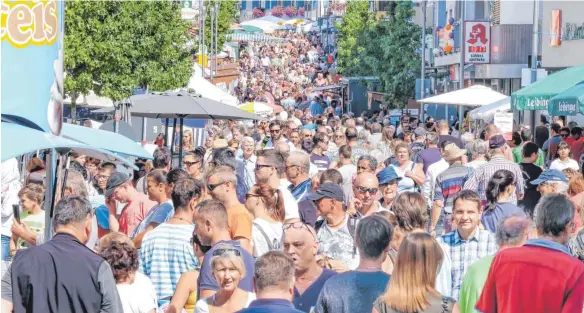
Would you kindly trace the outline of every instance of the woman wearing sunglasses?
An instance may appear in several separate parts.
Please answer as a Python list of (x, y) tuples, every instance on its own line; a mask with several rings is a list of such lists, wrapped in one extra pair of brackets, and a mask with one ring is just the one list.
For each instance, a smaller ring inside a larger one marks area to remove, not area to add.
[(284, 200), (281, 191), (273, 188), (266, 184), (255, 184), (249, 191), (246, 196), (245, 207), (253, 214), (255, 218), (252, 225), (252, 241), (254, 249), (254, 257), (258, 257), (271, 250), (279, 249), (281, 245), (280, 243), (282, 236), (282, 224), (285, 215), (284, 206)]
[(222, 244), (213, 251), (211, 259), (211, 266), (213, 271), (213, 275), (219, 286), (219, 289), (213, 296), (197, 301), (194, 313), (231, 313), (236, 312), (248, 307), (251, 302), (256, 298), (254, 293), (248, 292), (243, 290), (238, 287), (240, 281), (246, 274), (245, 265), (240, 251), (230, 245)]

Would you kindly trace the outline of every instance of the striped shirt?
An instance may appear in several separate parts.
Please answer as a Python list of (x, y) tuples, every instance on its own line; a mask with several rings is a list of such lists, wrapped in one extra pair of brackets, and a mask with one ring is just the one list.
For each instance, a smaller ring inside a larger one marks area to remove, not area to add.
[(486, 201), (486, 191), (488, 183), (496, 171), (503, 169), (511, 171), (515, 176), (517, 182), (516, 189), (516, 193), (510, 196), (509, 201), (517, 205), (517, 196), (524, 193), (525, 184), (522, 171), (518, 164), (508, 160), (504, 156), (498, 155), (492, 157), (490, 161), (484, 165), (476, 169), (464, 185), (464, 189), (476, 190), (485, 205)]
[(163, 300), (173, 295), (181, 274), (187, 271), (197, 268), (199, 265), (190, 242), (194, 229), (194, 225), (182, 225), (163, 223), (156, 228), (148, 232), (143, 238), (139, 256), (140, 260), (140, 265), (139, 270), (150, 278), (157, 293), (158, 299)]
[(452, 213), (453, 201), (456, 194), (463, 189), (463, 186), (465, 182), (470, 176), (472, 172), (472, 168), (467, 167), (460, 164), (454, 164), (437, 176), (434, 191), (434, 201), (439, 200), (443, 201), (443, 208), (446, 213)]
[(464, 275), (469, 267), (478, 260), (486, 256), (494, 254), (498, 249), (494, 235), (488, 231), (477, 227), (475, 233), (467, 240), (461, 239), (457, 229), (437, 238), (438, 242), (441, 244), (444, 251), (449, 257), (452, 265), (451, 269), (452, 281), (452, 297), (458, 301)]

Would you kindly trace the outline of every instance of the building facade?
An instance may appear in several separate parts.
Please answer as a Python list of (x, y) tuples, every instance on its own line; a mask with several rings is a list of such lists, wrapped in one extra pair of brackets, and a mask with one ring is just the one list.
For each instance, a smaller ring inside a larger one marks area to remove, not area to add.
[(570, 67), (584, 64), (584, 1), (544, 1), (542, 13), (542, 31), (541, 54), (542, 67), (546, 68), (551, 72)]

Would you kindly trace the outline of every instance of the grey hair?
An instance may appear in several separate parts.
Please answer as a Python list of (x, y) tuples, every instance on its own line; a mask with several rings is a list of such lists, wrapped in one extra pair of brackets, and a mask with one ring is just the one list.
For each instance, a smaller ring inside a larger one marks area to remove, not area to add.
[(556, 192), (560, 194), (566, 194), (568, 191), (568, 187), (569, 187), (568, 183), (561, 181), (548, 181), (555, 184), (556, 184)]
[(234, 246), (226, 244), (219, 244), (215, 250), (215, 251), (219, 250), (223, 250), (222, 254), (212, 256), (211, 261), (211, 267), (215, 272), (215, 268), (218, 262), (225, 260), (226, 261), (231, 262), (238, 271), (243, 279), (246, 274), (246, 270), (244, 262), (242, 256), (236, 254), (237, 249)]
[(496, 229), (495, 235), (497, 244), (500, 247), (506, 246), (508, 247), (521, 245), (529, 232), (531, 227), (531, 221), (526, 218), (518, 216), (511, 216), (505, 219), (502, 219)]
[(426, 135), (426, 140), (432, 145), (438, 145), (439, 141), (439, 135), (435, 132), (428, 132)]
[(54, 228), (57, 228), (59, 226), (63, 226), (83, 223), (88, 216), (93, 214), (93, 212), (91, 204), (87, 198), (87, 196), (81, 196), (75, 195), (62, 198), (56, 205), (55, 207), (53, 223)]
[(376, 168), (377, 170), (378, 163), (377, 159), (373, 156), (369, 155), (363, 155), (359, 157), (358, 161), (365, 160), (369, 162), (369, 166), (372, 171), (375, 172)]
[(87, 198), (88, 197), (88, 193), (86, 184), (82, 174), (80, 172), (73, 170), (69, 170), (67, 173), (67, 177), (66, 184), (65, 188), (70, 189), (72, 195), (79, 196)]
[(568, 226), (574, 219), (575, 210), (573, 205), (569, 199), (565, 195), (557, 194), (552, 194), (554, 195), (543, 196), (539, 201), (535, 208), (535, 223), (538, 235), (556, 237), (567, 231)]
[(364, 141), (365, 142), (369, 142), (371, 133), (367, 130), (363, 129), (358, 135), (358, 140)]
[(371, 126), (371, 132), (375, 134), (376, 133), (381, 133), (382, 129), (382, 128), (381, 124), (377, 123), (373, 123)]
[(242, 145), (244, 143), (249, 143), (255, 146), (255, 141), (252, 137), (246, 136), (247, 137), (243, 137), (242, 141)]
[(299, 151), (292, 151), (288, 157), (288, 159), (291, 159), (296, 161), (294, 165), (298, 165), (299, 166), (303, 169), (306, 174), (310, 171), (310, 160), (309, 156), (305, 152)]
[(479, 139), (477, 139), (469, 143), (468, 148), (471, 155), (471, 156), (475, 157), (481, 155), (486, 155), (488, 151), (488, 149), (486, 141)]

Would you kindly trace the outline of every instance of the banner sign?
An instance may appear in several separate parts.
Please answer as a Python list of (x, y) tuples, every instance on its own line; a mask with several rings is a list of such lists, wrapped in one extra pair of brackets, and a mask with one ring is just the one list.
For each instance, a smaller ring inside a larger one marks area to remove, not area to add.
[(490, 44), (490, 22), (486, 21), (465, 21), (464, 34), (464, 46), (465, 64), (477, 64), (490, 63), (490, 51), (491, 53)]
[(0, 11), (1, 17), (0, 33), (1, 47), (1, 74), (3, 79), (1, 89), (2, 116), (11, 119), (16, 119), (56, 135), (60, 134), (62, 123), (63, 87), (63, 51), (64, 1), (50, 0), (31, 1), (21, 0), (6, 0), (1, 3)]
[(551, 11), (550, 32), (550, 46), (560, 46), (561, 44), (561, 10), (553, 10)]
[(511, 133), (513, 130), (513, 113), (501, 112), (496, 112), (494, 116), (494, 124), (499, 130), (501, 134)]

